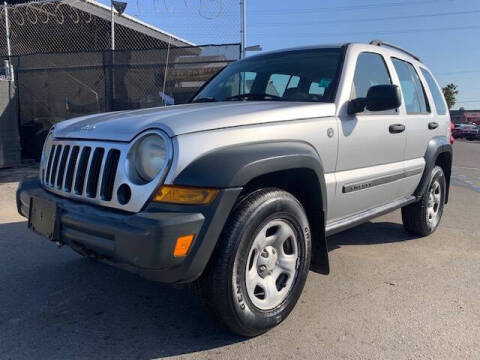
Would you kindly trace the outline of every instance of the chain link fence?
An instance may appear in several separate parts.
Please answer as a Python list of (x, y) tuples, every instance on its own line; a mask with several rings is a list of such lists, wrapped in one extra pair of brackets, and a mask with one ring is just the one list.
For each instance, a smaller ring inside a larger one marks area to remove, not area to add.
[(150, 22), (154, 19), (159, 19), (162, 29), (198, 44), (217, 43), (235, 43), (240, 42), (240, 30), (241, 26), (240, 9), (240, 0), (130, 0), (128, 3), (128, 9), (141, 19)]
[[(42, 53), (81, 51), (103, 50), (111, 48), (110, 9), (98, 3), (82, 0), (65, 0), (61, 1), (33, 1), (28, 3), (11, 6), (1, 6), (0, 17), (0, 55), (7, 55), (6, 17), (8, 17), (9, 37), (12, 55), (20, 55)], [(191, 45), (190, 42), (178, 41), (177, 37), (172, 37), (158, 29), (153, 28), (130, 17), (116, 15), (117, 21), (115, 26), (116, 44), (116, 49), (137, 49), (166, 48), (169, 42), (175, 46)]]
[(85, 52), (24, 55), (10, 57), (15, 73), (15, 81), (17, 85), (20, 131), (23, 158), (39, 159), (42, 143), (49, 129), (53, 124), (71, 118), (96, 113), (154, 107), (186, 103), (204, 83), (222, 68), (240, 57), (240, 46), (237, 44), (142, 50), (93, 51)]
[[(127, 11), (135, 16), (115, 13), (115, 51), (111, 51), (111, 10), (109, 6), (93, 0), (56, 0), (30, 1), (10, 0), (10, 5), (0, 5), (0, 60), (4, 70), (0, 75), (0, 79), (14, 79), (16, 91), (14, 100), (19, 118), (10, 120), (19, 123), (22, 154), (23, 159), (39, 159), (44, 138), (52, 124), (71, 118), (96, 113), (180, 104), (187, 102), (203, 83), (229, 63), (240, 59), (239, 31), (240, 17), (239, 1), (232, 0), (129, 0)], [(200, 43), (227, 44), (202, 46), (194, 45)], [(162, 24), (160, 29), (148, 23)]]
[[(165, 48), (169, 43), (174, 46), (189, 46), (196, 44), (236, 43), (240, 41), (240, 14), (239, 1), (232, 0), (130, 0), (127, 11), (136, 15), (115, 14), (115, 49), (144, 49)], [(110, 7), (93, 0), (43, 0), (26, 2), (14, 5), (0, 5), (0, 55), (7, 55), (6, 32), (7, 16), (9, 26), (11, 50), (12, 55), (59, 52), (102, 50), (111, 49)], [(161, 23), (161, 30), (148, 23)]]

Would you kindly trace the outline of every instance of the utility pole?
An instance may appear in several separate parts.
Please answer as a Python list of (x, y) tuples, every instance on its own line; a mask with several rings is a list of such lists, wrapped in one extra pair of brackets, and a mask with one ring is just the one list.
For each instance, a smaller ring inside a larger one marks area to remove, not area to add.
[(5, 63), (5, 68), (6, 76), (8, 80), (13, 81), (13, 69), (11, 65), (10, 59), (11, 55), (10, 32), (9, 25), (8, 6), (6, 1), (3, 2), (5, 13), (5, 24), (6, 42), (8, 59)]
[(246, 54), (246, 40), (247, 42), (246, 33), (246, 0), (240, 0), (241, 20), (241, 59), (245, 58)]
[(113, 0), (111, 2), (111, 50), (114, 51), (115, 49), (115, 22), (114, 5)]
[(7, 3), (8, 2), (4, 1), (5, 17), (6, 38), (7, 52), (8, 57), (12, 56), (11, 55), (10, 35), (9, 32), (9, 25), (8, 8)]

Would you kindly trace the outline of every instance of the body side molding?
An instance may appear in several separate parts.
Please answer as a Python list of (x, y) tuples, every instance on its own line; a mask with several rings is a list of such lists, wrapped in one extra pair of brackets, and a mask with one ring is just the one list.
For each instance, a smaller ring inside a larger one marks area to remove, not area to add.
[(413, 169), (415, 170), (410, 170), (391, 175), (381, 177), (373, 178), (367, 181), (358, 182), (344, 185), (342, 191), (343, 193), (347, 193), (361, 190), (366, 189), (385, 184), (420, 174), (424, 169)]

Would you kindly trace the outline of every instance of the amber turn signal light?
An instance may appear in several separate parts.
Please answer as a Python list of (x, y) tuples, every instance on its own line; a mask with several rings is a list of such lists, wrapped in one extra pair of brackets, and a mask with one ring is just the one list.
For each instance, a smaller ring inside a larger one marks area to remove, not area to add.
[(183, 257), (187, 255), (192, 243), (194, 238), (193, 234), (190, 235), (178, 237), (174, 251), (174, 257)]
[(211, 203), (215, 199), (218, 194), (219, 190), (215, 189), (201, 188), (192, 187), (172, 186), (165, 185), (160, 188), (157, 192), (154, 198), (154, 201), (159, 202), (179, 204), (192, 205), (206, 205)]

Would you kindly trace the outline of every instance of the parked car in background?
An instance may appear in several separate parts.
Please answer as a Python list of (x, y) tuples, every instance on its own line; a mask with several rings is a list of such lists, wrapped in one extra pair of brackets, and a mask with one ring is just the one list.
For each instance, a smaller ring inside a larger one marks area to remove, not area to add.
[(475, 139), (479, 137), (479, 130), (480, 130), (478, 126), (474, 124), (456, 124), (454, 129), (453, 130), (452, 135), (455, 139), (460, 138), (464, 138), (468, 140), (472, 140)]
[(465, 135), (465, 139), (471, 141), (476, 140), (480, 140), (480, 127), (476, 125), (474, 125), (474, 128), (466, 133)]

